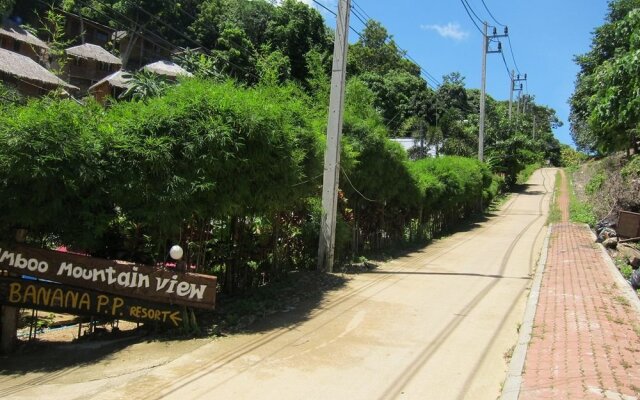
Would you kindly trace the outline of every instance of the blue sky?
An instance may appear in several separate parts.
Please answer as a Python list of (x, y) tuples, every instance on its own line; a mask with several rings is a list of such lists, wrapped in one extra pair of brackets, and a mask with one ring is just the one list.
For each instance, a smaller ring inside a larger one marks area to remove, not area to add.
[[(485, 0), (486, 4), (498, 21), (509, 26), (510, 36), (515, 56), (520, 72), (528, 74), (528, 92), (536, 97), (536, 102), (554, 108), (565, 125), (555, 131), (555, 135), (563, 143), (572, 144), (568, 122), (569, 108), (567, 101), (573, 91), (577, 67), (573, 61), (573, 56), (589, 50), (592, 30), (603, 23), (607, 8), (607, 0), (539, 0), (534, 2), (521, 0)], [(370, 0), (355, 0), (357, 4), (372, 18), (381, 22), (393, 36), (397, 43), (426, 70), (441, 81), (442, 75), (457, 71), (466, 78), (467, 87), (480, 88), (482, 37), (467, 15), (460, 0), (430, 1), (396, 0), (392, 1)], [(498, 100), (507, 100), (509, 96), (509, 78), (500, 54), (489, 54), (487, 61), (487, 93)], [(481, 18), (493, 23), (480, 0), (466, 0)], [(337, 11), (337, 0), (318, 0), (331, 9)], [(514, 69), (513, 60), (504, 41), (505, 56), (510, 69)], [(355, 29), (361, 30), (363, 24), (352, 15), (351, 24)], [(329, 25), (335, 25), (334, 17), (324, 12)], [(304, 1), (313, 4), (311, 0)]]

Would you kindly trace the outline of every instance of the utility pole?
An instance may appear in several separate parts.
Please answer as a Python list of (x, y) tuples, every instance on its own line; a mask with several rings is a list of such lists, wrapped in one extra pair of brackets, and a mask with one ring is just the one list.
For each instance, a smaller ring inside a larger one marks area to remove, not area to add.
[(534, 113), (533, 118), (533, 131), (532, 135), (534, 140), (536, 139), (536, 116)]
[(479, 130), (478, 159), (482, 162), (484, 159), (484, 139), (485, 117), (485, 108), (486, 86), (486, 62), (488, 47), (488, 41), (487, 30), (488, 26), (486, 20), (483, 24), (483, 33), (482, 56), (482, 64), (481, 87), (480, 107)]
[(512, 115), (512, 104), (513, 100), (514, 84), (515, 73), (512, 69), (510, 79), (510, 89), (509, 108), (508, 113), (509, 121), (511, 121)]
[(488, 25), (486, 21), (483, 23), (483, 35), (482, 58), (481, 94), (480, 101), (479, 137), (478, 152), (478, 157), (480, 161), (484, 161), (484, 139), (485, 117), (486, 87), (486, 58), (488, 53), (499, 53), (503, 50), (500, 42), (499, 41), (497, 50), (492, 50), (489, 48), (490, 40), (508, 36), (508, 29), (506, 26), (503, 34), (498, 34), (496, 29), (494, 26), (492, 35), (487, 35)]
[(511, 120), (512, 116), (512, 109), (513, 95), (514, 91), (519, 91), (520, 93), (523, 89), (523, 84), (521, 83), (520, 82), (518, 86), (518, 82), (525, 81), (527, 80), (527, 75), (525, 72), (524, 77), (525, 78), (521, 78), (519, 73), (516, 78), (514, 71), (512, 69), (511, 76), (511, 88), (510, 92), (509, 111), (509, 120)]
[(322, 215), (320, 223), (320, 231), (318, 255), (318, 270), (333, 272), (338, 189), (340, 166), (340, 144), (342, 133), (344, 105), (349, 21), (351, 0), (339, 0), (334, 48), (327, 135), (327, 142), (324, 163), (322, 202)]

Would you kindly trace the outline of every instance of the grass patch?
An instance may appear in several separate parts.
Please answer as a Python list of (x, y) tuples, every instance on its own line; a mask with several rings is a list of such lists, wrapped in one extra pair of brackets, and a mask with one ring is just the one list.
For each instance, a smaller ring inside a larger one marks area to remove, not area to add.
[(527, 165), (523, 170), (518, 173), (516, 180), (516, 184), (517, 184), (521, 185), (526, 183), (534, 172), (542, 166), (540, 163), (536, 163), (528, 165)]
[(571, 172), (568, 174), (569, 186), (569, 208), (570, 218), (571, 222), (578, 223), (584, 223), (594, 227), (597, 221), (592, 207), (587, 203), (581, 202), (578, 198), (575, 192), (573, 181)]
[(561, 222), (562, 216), (559, 206), (558, 201), (559, 194), (562, 181), (561, 174), (558, 170), (555, 177), (555, 182), (553, 198), (553, 202), (550, 208), (549, 214), (547, 220), (547, 224), (552, 224)]
[(630, 305), (629, 301), (623, 296), (619, 295), (614, 297), (614, 300), (620, 304), (624, 307), (629, 307)]
[(508, 349), (503, 355), (504, 360), (508, 363), (509, 363), (512, 357), (515, 350), (516, 345), (514, 345)]
[(512, 193), (505, 192), (505, 193), (498, 194), (491, 202), (490, 206), (488, 208), (489, 211), (498, 211), (511, 197)]
[(614, 260), (615, 265), (626, 280), (630, 279), (633, 272), (632, 268), (623, 257), (616, 257)]

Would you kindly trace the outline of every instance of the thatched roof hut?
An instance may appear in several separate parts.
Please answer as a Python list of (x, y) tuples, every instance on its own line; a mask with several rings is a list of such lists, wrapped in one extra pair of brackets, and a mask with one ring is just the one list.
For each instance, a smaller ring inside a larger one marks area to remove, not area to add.
[(38, 95), (43, 90), (51, 90), (57, 87), (61, 87), (67, 90), (77, 91), (78, 88), (65, 82), (43, 67), (28, 57), (0, 48), (0, 79), (22, 84), (20, 86), (27, 85), (40, 90), (26, 90), (27, 86), (24, 86), (27, 95)]
[(87, 91), (95, 97), (97, 101), (104, 103), (109, 96), (116, 98), (128, 88), (131, 77), (130, 73), (120, 70), (106, 77), (90, 87)]
[(168, 61), (160, 61), (145, 65), (142, 69), (155, 73), (159, 75), (163, 75), (174, 79), (179, 76), (193, 77), (193, 75), (178, 65), (172, 62)]
[(40, 48), (46, 50), (50, 50), (46, 43), (35, 36), (10, 19), (3, 19), (0, 28), (0, 36), (4, 36), (9, 37), (16, 41), (26, 43), (32, 46)]
[(77, 58), (79, 58), (101, 62), (107, 64), (121, 65), (122, 64), (120, 59), (101, 47), (90, 43), (86, 43), (78, 46), (71, 47), (65, 50), (68, 55)]

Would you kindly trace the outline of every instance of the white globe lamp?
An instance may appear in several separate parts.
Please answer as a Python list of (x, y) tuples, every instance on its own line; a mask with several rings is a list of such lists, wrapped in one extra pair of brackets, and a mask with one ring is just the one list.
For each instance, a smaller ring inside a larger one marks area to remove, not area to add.
[(181, 259), (183, 256), (184, 252), (182, 248), (178, 245), (175, 245), (170, 248), (169, 254), (172, 259), (176, 260), (176, 261)]

